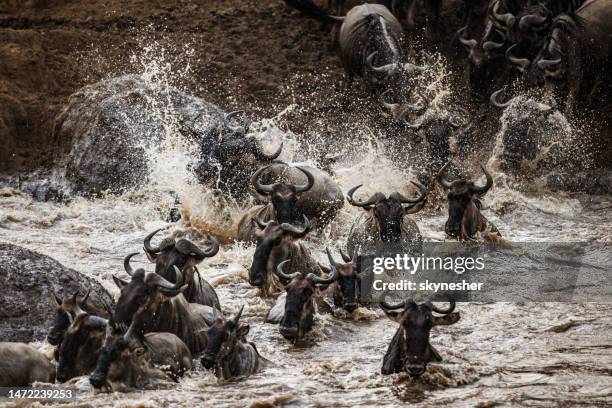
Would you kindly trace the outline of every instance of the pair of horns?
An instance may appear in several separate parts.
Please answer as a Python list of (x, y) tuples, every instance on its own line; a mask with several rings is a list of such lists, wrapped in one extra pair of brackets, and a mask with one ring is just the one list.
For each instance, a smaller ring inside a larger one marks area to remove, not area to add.
[(334, 267), (332, 268), (331, 273), (327, 278), (322, 278), (312, 273), (306, 275), (302, 272), (295, 272), (290, 274), (284, 273), (284, 265), (292, 260), (285, 260), (278, 265), (275, 271), (276, 275), (285, 280), (290, 281), (297, 277), (303, 276), (304, 277), (314, 284), (326, 285), (332, 283), (338, 279), (339, 275), (338, 270)]
[[(493, 184), (493, 178), (489, 171), (487, 170), (485, 166), (481, 164), (480, 166), (484, 173), (486, 177), (486, 185), (481, 187), (474, 185), (471, 187), (471, 191), (477, 194), (483, 194), (487, 192), (491, 188)], [(449, 166), (450, 162), (447, 162), (440, 170), (437, 176), (437, 179), (442, 186), (446, 189), (451, 188), (453, 183), (447, 180), (442, 176), (447, 167)]]
[[(377, 203), (386, 199), (386, 196), (381, 192), (377, 192), (365, 201), (358, 201), (353, 198), (353, 193), (358, 189), (364, 185), (360, 184), (350, 189), (347, 194), (347, 199), (351, 205), (358, 207), (369, 209), (373, 205), (377, 204)], [(396, 201), (402, 204), (416, 204), (422, 201), (426, 198), (428, 190), (425, 186), (418, 182), (411, 180), (411, 183), (419, 189), (420, 195), (415, 198), (410, 198), (406, 197), (399, 192), (395, 192), (390, 195), (389, 199)]]
[[(407, 299), (403, 301), (395, 304), (390, 304), (383, 300), (380, 301), (380, 305), (383, 310), (386, 311), (396, 310), (410, 308), (416, 306), (416, 302), (411, 299)], [(430, 301), (423, 303), (426, 305), (433, 311), (440, 314), (449, 314), (453, 312), (456, 306), (456, 303), (454, 299), (449, 299), (449, 307), (445, 309), (436, 306)]]
[[(255, 189), (259, 194), (265, 195), (269, 195), (273, 192), (274, 184), (262, 184), (259, 180), (260, 176), (273, 165), (268, 165), (259, 169), (252, 175), (251, 179), (251, 183)], [(307, 178), (307, 183), (304, 185), (293, 185), (297, 194), (302, 193), (307, 191), (311, 189), (314, 185), (315, 179), (312, 173), (304, 168), (299, 166), (295, 167), (302, 172)], [(277, 164), (281, 164), (286, 165), (285, 163), (274, 163)]]
[[(185, 239), (178, 240), (178, 242), (172, 238), (166, 238), (156, 247), (151, 246), (151, 240), (154, 235), (158, 233), (162, 229), (157, 229), (145, 237), (144, 242), (144, 249), (147, 256), (153, 263), (161, 251), (173, 248), (175, 248), (184, 255), (191, 256), (197, 258), (202, 258), (211, 257), (217, 254), (219, 250), (219, 244), (218, 240), (210, 235), (207, 235), (207, 240), (211, 242), (211, 244), (207, 249), (203, 251), (196, 245), (190, 241)], [(128, 270), (128, 274), (132, 275)]]
[(182, 272), (180, 270), (176, 265), (173, 265), (176, 277), (176, 283), (172, 283), (156, 273), (153, 272), (145, 273), (144, 269), (140, 268), (135, 270), (131, 267), (130, 262), (131, 258), (139, 253), (131, 253), (126, 256), (124, 260), (124, 270), (132, 277), (139, 275), (144, 275), (144, 281), (148, 286), (153, 287), (170, 296), (174, 296), (183, 291), (188, 287), (184, 285)]
[[(301, 228), (292, 224), (288, 223), (284, 223), (280, 224), (280, 228), (284, 231), (291, 234), (295, 237), (303, 237), (309, 232), (310, 228), (310, 223), (308, 218), (303, 214), (304, 226)], [(255, 222), (259, 228), (263, 230), (268, 226), (277, 222), (274, 220), (272, 220), (265, 222), (261, 219), (262, 214), (266, 207), (262, 207), (257, 213), (255, 217)]]
[(370, 53), (366, 59), (366, 65), (369, 70), (376, 72), (383, 73), (387, 75), (393, 75), (399, 72), (403, 72), (408, 74), (419, 73), (425, 71), (425, 67), (424, 67), (409, 63), (402, 63), (398, 62), (384, 65), (384, 66), (377, 67), (373, 65), (373, 60), (377, 53), (379, 52), (377, 51)]

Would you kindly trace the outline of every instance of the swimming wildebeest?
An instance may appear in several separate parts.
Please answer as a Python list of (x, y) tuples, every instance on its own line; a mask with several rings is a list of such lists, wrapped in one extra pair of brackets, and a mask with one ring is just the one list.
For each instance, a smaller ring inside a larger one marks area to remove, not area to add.
[(324, 22), (341, 23), (337, 39), (340, 58), (350, 85), (355, 76), (364, 78), (372, 90), (391, 84), (398, 80), (402, 80), (406, 75), (422, 71), (424, 68), (408, 63), (402, 63), (404, 56), (403, 48), (405, 41), (402, 25), (389, 9), (381, 4), (366, 3), (354, 7), (343, 17), (332, 16), (319, 8), (310, 1), (287, 1), (288, 4), (311, 16)]
[(484, 233), (496, 235), (501, 238), (501, 234), (495, 226), (483, 216), (480, 210), (481, 205), (479, 198), (489, 191), (493, 184), (493, 178), (483, 165), (480, 165), (486, 177), (486, 182), (485, 186), (478, 186), (472, 181), (460, 179), (451, 182), (443, 178), (443, 173), (450, 163), (449, 161), (439, 172), (437, 178), (439, 182), (448, 192), (447, 196), (448, 200), (448, 211), (449, 215), (445, 225), (445, 231), (448, 236), (454, 238), (461, 240), (473, 240), (478, 233)]
[(419, 189), (420, 193), (416, 198), (409, 198), (396, 191), (387, 197), (382, 192), (377, 192), (365, 201), (358, 201), (354, 199), (352, 194), (363, 185), (359, 185), (349, 190), (347, 197), (350, 204), (365, 210), (353, 223), (347, 239), (347, 251), (351, 256), (358, 246), (364, 248), (364, 244), (370, 244), (378, 242), (401, 242), (409, 245), (422, 243), (422, 238), (418, 226), (408, 215), (420, 211), (426, 203), (427, 188), (420, 183), (411, 181)]
[(0, 387), (26, 387), (31, 385), (35, 382), (40, 382), (53, 383), (55, 378), (55, 368), (51, 362), (41, 353), (33, 347), (24, 343), (0, 342)]
[[(175, 282), (173, 266), (177, 266), (181, 271), (188, 287), (183, 294), (189, 303), (197, 303), (220, 309), (218, 297), (213, 287), (200, 275), (196, 265), (200, 263), (205, 259), (215, 256), (219, 250), (219, 242), (213, 237), (208, 235), (207, 239), (211, 246), (202, 251), (197, 245), (186, 239), (165, 238), (157, 247), (151, 246), (151, 239), (161, 229), (157, 229), (144, 238), (144, 250), (149, 260), (156, 264), (155, 271), (170, 282)], [(130, 257), (137, 254), (130, 254), (125, 261), (129, 262)], [(126, 266), (128, 274), (133, 271)]]
[(302, 339), (304, 335), (312, 329), (313, 325), (315, 309), (315, 301), (321, 298), (321, 288), (333, 283), (338, 279), (338, 273), (337, 269), (332, 269), (332, 273), (326, 278), (319, 277), (313, 273), (306, 273), (299, 271), (288, 274), (284, 271), (284, 266), (288, 264), (292, 260), (285, 260), (278, 265), (276, 272), (280, 279), (289, 282), (285, 288), (286, 293), (277, 299), (275, 306), (271, 309), (266, 318), (266, 322), (271, 323), (279, 323), (279, 331), (283, 337), (295, 343)]
[[(418, 304), (409, 299), (394, 305), (380, 302), (381, 308), (390, 319), (399, 323), (399, 327), (391, 341), (383, 360), (383, 364), (381, 372), (385, 375), (402, 372), (407, 372), (414, 377), (420, 376), (426, 369), (427, 364), (432, 361), (439, 362), (443, 359), (430, 343), (430, 331), (434, 326), (455, 324), (460, 318), (460, 313), (454, 312), (455, 303), (452, 299), (448, 309), (441, 309), (428, 302)], [(444, 315), (436, 317), (433, 312)]]
[(251, 327), (247, 324), (241, 324), (239, 320), (242, 314), (244, 306), (238, 312), (233, 318), (225, 319), (220, 313), (215, 316), (210, 328), (207, 329), (208, 343), (203, 355), (201, 361), (205, 368), (214, 370), (216, 376), (221, 379), (225, 379), (248, 376), (261, 370), (267, 361), (259, 354), (254, 344), (245, 340)]
[[(309, 233), (310, 225), (308, 219), (304, 216), (304, 225), (300, 226), (287, 223), (280, 224), (274, 220), (265, 222), (256, 217), (254, 221), (259, 229), (256, 233), (257, 241), (252, 263), (249, 272), (249, 283), (256, 287), (263, 288), (265, 293), (278, 286), (275, 281), (274, 277), (278, 265), (285, 260), (291, 259), (291, 261), (285, 268), (289, 273), (300, 270), (320, 275), (320, 268), (308, 249), (298, 241)], [(287, 282), (281, 279), (280, 283), (283, 284)]]
[(358, 270), (358, 251), (353, 252), (352, 259), (341, 250), (340, 252), (344, 263), (336, 262), (328, 248), (325, 248), (330, 266), (328, 267), (318, 264), (324, 272), (331, 275), (337, 275), (337, 279), (329, 286), (328, 290), (332, 297), (335, 306), (340, 307), (350, 313), (354, 311), (358, 307), (360, 282), (361, 277)]
[[(304, 216), (308, 217), (313, 227), (321, 229), (333, 220), (344, 204), (344, 198), (340, 186), (326, 173), (312, 166), (289, 166), (283, 162), (275, 162), (274, 164), (258, 169), (251, 178), (251, 185), (258, 198), (270, 202), (266, 205), (257, 205), (248, 210), (241, 219), (238, 225), (238, 240), (247, 242), (254, 241), (256, 228), (252, 221), (259, 214), (259, 219), (265, 222), (272, 220), (282, 223), (300, 223)], [(275, 181), (270, 184), (266, 184), (261, 180), (265, 177)]]
[[(188, 303), (182, 293), (188, 287), (184, 283), (181, 271), (174, 265), (176, 280), (175, 284), (170, 282), (157, 273), (144, 271), (144, 269), (138, 269), (132, 273), (130, 282), (126, 282), (116, 277), (115, 281), (121, 290), (114, 314), (115, 324), (130, 327), (135, 333), (130, 333), (129, 338), (151, 332), (166, 332), (175, 334), (186, 344), (192, 353), (199, 353), (205, 348), (207, 339), (203, 329), (206, 329), (213, 315), (213, 311), (211, 307), (194, 303)], [(132, 325), (133, 319), (137, 322)]]
[(128, 336), (136, 330), (128, 330), (124, 333), (115, 326), (111, 318), (106, 330), (103, 344), (93, 372), (89, 378), (91, 384), (97, 389), (108, 387), (114, 391), (143, 388), (156, 380), (166, 381), (170, 380), (175, 381), (192, 367), (192, 356), (187, 346), (176, 335), (169, 333), (148, 333), (135, 343)]
[(200, 181), (219, 189), (238, 200), (246, 198), (248, 194), (247, 183), (254, 169), (269, 163), (273, 160), (278, 158), (282, 151), (283, 146), (282, 142), (271, 155), (264, 152), (258, 139), (252, 136), (247, 136), (251, 122), (250, 117), (243, 117), (239, 125), (232, 124), (233, 119), (237, 119), (243, 111), (236, 111), (225, 115), (222, 126), (211, 134), (203, 138), (200, 147), (200, 162), (194, 167), (194, 172)]

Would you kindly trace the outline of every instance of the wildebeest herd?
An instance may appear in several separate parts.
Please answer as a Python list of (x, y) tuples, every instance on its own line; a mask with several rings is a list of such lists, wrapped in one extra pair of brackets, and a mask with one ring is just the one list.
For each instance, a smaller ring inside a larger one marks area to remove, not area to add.
[[(291, 166), (277, 160), (284, 145), (267, 155), (253, 139), (244, 137), (250, 124), (248, 120), (237, 127), (231, 123), (239, 113), (228, 114), (217, 145), (202, 146), (202, 160), (193, 170), (203, 181), (216, 176), (220, 181), (218, 187), (240, 199), (251, 193), (262, 203), (247, 210), (238, 224), (237, 240), (256, 245), (248, 274), (248, 284), (261, 289), (259, 294), (278, 298), (264, 320), (277, 325), (280, 336), (297, 344), (313, 328), (315, 315), (325, 309), (324, 296), (333, 299), (333, 306), (351, 313), (360, 306), (361, 248), (370, 243), (421, 243), (423, 239), (415, 220), (410, 217), (424, 208), (431, 186), (414, 180), (415, 196), (379, 192), (358, 200), (359, 184), (345, 193), (326, 171), (312, 166)], [(198, 269), (198, 265), (219, 253), (219, 241), (208, 235), (208, 245), (203, 249), (187, 239), (166, 238), (153, 245), (159, 229), (143, 238), (143, 251), (155, 270), (135, 269), (130, 264), (136, 253), (126, 255), (123, 266), (130, 279), (113, 278), (120, 291), (115, 307), (99, 311), (88, 304), (88, 293), (55, 300), (57, 304), (56, 319), (46, 338), (55, 348), (55, 366), (28, 345), (0, 342), (0, 360), (10, 369), (0, 374), (0, 386), (24, 386), (36, 381), (66, 381), (86, 374), (95, 389), (141, 388), (154, 379), (175, 381), (194, 367), (193, 359), (222, 379), (249, 376), (271, 363), (259, 354), (256, 345), (248, 341), (249, 325), (241, 321), (244, 306), (235, 314), (227, 315), (215, 290)], [(551, 1), (516, 0), (466, 1), (465, 27), (458, 27), (456, 39), (467, 49), (472, 89), (490, 92), (492, 103), (503, 108), (498, 89), (486, 89), (501, 78), (511, 78), (515, 67), (526, 84), (536, 86), (552, 85), (562, 91), (560, 104), (571, 112), (579, 105), (595, 104), (609, 73), (612, 0), (573, 0)], [(403, 88), (407, 80), (425, 69), (404, 59), (404, 26), (412, 27), (417, 0), (379, 2), (351, 7), (343, 17), (334, 16), (308, 0), (284, 0), (289, 5), (327, 24), (340, 24), (336, 31), (340, 59), (350, 83), (354, 77), (362, 77), (373, 91), (388, 96)], [(431, 327), (456, 323), (460, 317), (452, 300), (447, 308), (408, 299), (394, 305), (381, 300), (379, 307), (399, 326), (382, 361), (382, 374), (407, 372), (414, 376), (422, 375), (428, 362), (443, 360), (429, 341)], [(490, 172), (484, 167), (485, 185), (466, 179), (447, 180), (447, 164), (437, 171), (437, 183), (447, 191), (448, 217), (444, 228), (447, 236), (461, 241), (501, 237), (500, 231), (481, 213), (481, 199), (494, 184)], [(313, 229), (321, 230), (333, 220), (344, 205), (345, 195), (349, 204), (364, 210), (352, 223), (345, 250), (340, 250), (341, 263), (328, 247), (326, 251), (327, 265), (321, 264), (303, 243)], [(397, 120), (422, 110), (421, 105), (385, 103)], [(431, 19), (438, 18), (441, 1), (425, 1)], [(338, 13), (347, 7), (346, 1), (329, 2), (328, 7)], [(238, 166), (250, 169), (249, 179), (234, 169)], [(584, 48), (583, 39), (594, 46)], [(221, 162), (221, 173), (215, 172)]]
[[(0, 350), (6, 364), (12, 368), (11, 373), (0, 379), (3, 385), (26, 385), (36, 381), (52, 381), (65, 382), (77, 376), (89, 375), (89, 380), (94, 388), (116, 390), (140, 388), (155, 380), (176, 380), (193, 367), (192, 360), (197, 355), (203, 367), (222, 379), (248, 376), (270, 363), (258, 353), (256, 345), (248, 341), (249, 325), (241, 322), (243, 307), (234, 315), (225, 315), (222, 302), (198, 269), (198, 265), (217, 254), (220, 246), (215, 237), (207, 236), (208, 245), (203, 249), (187, 239), (164, 238), (157, 244), (151, 243), (161, 230), (155, 230), (143, 238), (143, 252), (155, 268), (151, 271), (131, 267), (131, 261), (138, 253), (127, 254), (122, 265), (130, 280), (112, 275), (120, 293), (114, 307), (98, 311), (88, 303), (88, 294), (54, 299), (57, 307), (55, 320), (46, 340), (55, 347), (56, 367), (31, 347), (17, 343), (1, 343)], [(248, 209), (239, 224), (238, 238), (256, 244), (247, 280), (266, 297), (279, 296), (264, 321), (277, 325), (280, 335), (295, 344), (312, 330), (316, 313), (338, 308), (350, 313), (360, 306), (360, 247), (373, 242), (423, 242), (418, 226), (409, 216), (421, 210), (426, 202), (428, 187), (412, 181), (418, 192), (414, 198), (396, 192), (388, 196), (379, 192), (364, 200), (358, 200), (355, 195), (360, 186), (349, 189), (347, 198), (350, 204), (365, 210), (352, 224), (346, 252), (340, 249), (341, 262), (336, 260), (330, 249), (326, 250), (328, 265), (317, 262), (316, 257), (301, 243), (313, 228), (309, 216), (323, 224), (332, 220), (339, 209), (338, 200), (328, 200), (338, 187), (319, 170), (296, 166), (306, 180), (304, 184), (295, 184), (290, 181), (262, 184), (260, 176), (272, 167), (289, 168), (285, 162), (274, 162), (255, 171), (250, 182), (255, 192), (268, 198), (269, 203)], [(384, 357), (383, 374), (407, 371), (414, 376), (421, 375), (430, 361), (441, 361), (441, 357), (429, 343), (429, 333), (432, 326), (456, 323), (459, 317), (453, 300), (448, 309), (441, 309), (428, 302), (418, 305), (412, 299), (391, 306), (384, 301), (379, 305), (389, 317), (401, 324)], [(488, 182), (482, 187), (469, 180), (447, 181), (441, 172), (438, 177), (439, 184), (448, 190), (449, 216), (446, 227), (449, 236), (463, 240), (474, 239), (481, 233), (497, 232), (480, 212), (479, 198), (493, 185), (491, 175), (485, 170)], [(326, 210), (324, 215), (309, 212), (314, 207)], [(296, 204), (311, 190), (319, 192)], [(325, 297), (332, 300), (333, 306), (325, 303)], [(34, 357), (23, 359), (28, 352)]]

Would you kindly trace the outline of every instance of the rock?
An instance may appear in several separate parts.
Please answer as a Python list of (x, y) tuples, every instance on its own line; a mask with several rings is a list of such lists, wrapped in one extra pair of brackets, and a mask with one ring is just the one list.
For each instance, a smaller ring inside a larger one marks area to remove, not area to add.
[(56, 306), (52, 298), (52, 292), (61, 297), (69, 296), (78, 291), (83, 294), (91, 290), (88, 303), (96, 309), (104, 311), (106, 305), (112, 307), (114, 303), (112, 298), (100, 284), (92, 278), (64, 266), (52, 258), (21, 247), (10, 244), (0, 244), (0, 285), (2, 292), (0, 299), (0, 337), (3, 341), (24, 342), (30, 342), (44, 339), (55, 317)]
[(203, 100), (189, 95), (173, 87), (146, 81), (142, 76), (128, 75), (105, 80), (85, 87), (71, 96), (68, 104), (56, 118), (54, 128), (54, 140), (57, 146), (54, 155), (58, 176), (66, 178), (75, 194), (94, 195), (104, 192), (118, 193), (143, 184), (150, 175), (148, 151), (163, 142), (165, 137), (184, 138), (198, 143), (222, 123), (223, 113), (218, 107)]
[(16, 150), (16, 143), (25, 131), (27, 131), (27, 115), (21, 104), (16, 99), (4, 94), (0, 94), (0, 170), (6, 170), (10, 168), (11, 163), (15, 161), (14, 155)]

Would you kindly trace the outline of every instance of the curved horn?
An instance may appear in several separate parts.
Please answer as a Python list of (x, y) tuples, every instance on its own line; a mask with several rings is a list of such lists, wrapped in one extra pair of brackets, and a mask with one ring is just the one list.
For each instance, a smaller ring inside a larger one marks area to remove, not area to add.
[(146, 274), (144, 281), (148, 286), (157, 288), (161, 291), (166, 292), (170, 294), (177, 294), (186, 289), (187, 285), (183, 285), (183, 277), (182, 273), (176, 265), (172, 265), (175, 271), (176, 277), (176, 283), (172, 283), (156, 273), (150, 273)]
[(499, 14), (499, 12), (500, 0), (496, 0), (494, 4), (492, 10), (492, 14), (495, 19), (504, 23), (507, 27), (511, 27), (515, 25), (516, 20), (515, 16), (511, 13), (509, 13)]
[(161, 229), (161, 228), (154, 231), (147, 235), (144, 239), (144, 247), (145, 251), (152, 254), (157, 254), (155, 253), (161, 252), (161, 248), (157, 247), (155, 247), (155, 248), (151, 246), (150, 242), (153, 236), (163, 229)]
[(302, 193), (307, 191), (311, 189), (315, 183), (315, 179), (311, 172), (310, 172), (304, 168), (299, 166), (295, 167), (307, 176), (307, 184), (303, 185), (296, 185), (295, 188), (297, 193)]
[(456, 304), (454, 299), (450, 298), (452, 299), (449, 299), (449, 307), (446, 309), (442, 309), (435, 306), (431, 301), (427, 301), (426, 303), (431, 309), (433, 311), (440, 314), (449, 314), (453, 312), (455, 308)]
[(483, 49), (488, 52), (498, 49), (502, 47), (503, 47), (504, 43), (500, 43), (492, 41), (485, 41), (483, 44)]
[(388, 304), (386, 301), (382, 300), (379, 303), (381, 307), (382, 308), (388, 310), (395, 310), (404, 308), (407, 302), (406, 300), (396, 304)]
[[(352, 262), (352, 258), (347, 255), (342, 249), (341, 247), (339, 250), (339, 251), (343, 260), (345, 263), (349, 263)], [(356, 253), (356, 252), (357, 251), (353, 252)]]
[(262, 173), (272, 166), (268, 165), (258, 169), (252, 176), (250, 181), (253, 186), (257, 192), (263, 195), (269, 195), (272, 191), (272, 185), (265, 185), (260, 183), (258, 179)]
[(372, 53), (366, 58), (366, 65), (368, 69), (377, 72), (385, 73), (386, 75), (390, 75), (394, 73), (397, 69), (399, 64), (395, 63), (389, 64), (383, 66), (377, 67), (373, 66), (372, 62), (374, 57), (378, 52), (379, 51), (376, 51)]
[(230, 126), (231, 119), (241, 113), (243, 113), (246, 111), (242, 110), (237, 110), (239, 111), (234, 111), (224, 115), (224, 120), (223, 118), (224, 124), (224, 126), (233, 130), (237, 129), (235, 128)]
[(264, 229), (271, 223), (275, 221), (274, 220), (270, 220), (266, 222), (262, 222), (261, 217), (262, 213), (266, 210), (266, 206), (263, 206), (256, 214), (254, 220), (259, 228), (263, 230)]
[(313, 273), (309, 273), (306, 278), (314, 284), (318, 284), (325, 285), (330, 284), (334, 282), (338, 279), (339, 275), (338, 270), (334, 267), (332, 267), (331, 272), (331, 274), (326, 278), (322, 278), (318, 276)]
[(530, 60), (525, 58), (517, 58), (512, 55), (512, 49), (513, 49), (518, 45), (514, 44), (507, 49), (506, 54), (507, 59), (515, 65), (516, 65), (520, 72), (524, 72), (524, 71), (528, 65), (532, 64)]
[(427, 195), (428, 191), (426, 187), (420, 183), (411, 180), (411, 183), (417, 187), (420, 191), (420, 195), (416, 198), (408, 198), (398, 192), (393, 193), (389, 198), (393, 198), (392, 197), (401, 203), (408, 204), (414, 204), (419, 202), (425, 199)]
[(520, 18), (519, 23), (519, 27), (522, 31), (532, 26), (536, 25), (540, 25), (546, 21), (547, 17), (530, 14), (531, 15), (526, 15)]
[(334, 260), (330, 250), (329, 247), (326, 247), (326, 252), (328, 259), (328, 263), (329, 261), (332, 270), (336, 269), (336, 264), (335, 260)]
[(186, 239), (182, 239), (178, 241), (176, 245), (176, 249), (182, 254), (187, 256), (191, 256), (197, 258), (202, 258), (211, 257), (217, 254), (219, 250), (219, 242), (215, 238), (210, 235), (207, 235), (207, 239), (212, 242), (210, 247), (205, 251), (201, 250), (197, 245), (190, 241)]
[(450, 182), (443, 177), (443, 174), (446, 169), (450, 164), (451, 162), (449, 161), (440, 169), (436, 177), (438, 181), (444, 188), (448, 189), (452, 186), (452, 182)]
[(284, 146), (284, 142), (281, 142), (279, 146), (274, 153), (268, 155), (263, 152), (261, 148), (255, 140), (254, 154), (259, 160), (266, 161), (271, 161), (277, 159), (280, 155)]
[(559, 58), (553, 60), (543, 59), (537, 62), (537, 66), (542, 70), (546, 70), (550, 68), (554, 67), (560, 64), (562, 60), (563, 59)]
[(481, 168), (485, 174), (486, 178), (486, 182), (485, 186), (481, 187), (476, 186), (472, 187), (472, 191), (478, 194), (483, 194), (485, 193), (492, 187), (493, 183), (493, 179), (492, 175), (488, 172), (485, 166), (481, 164)]
[(367, 200), (363, 202), (358, 202), (353, 199), (353, 195), (356, 190), (363, 186), (363, 184), (354, 187), (349, 190), (347, 194), (347, 199), (351, 205), (358, 207), (366, 208), (384, 199), (384, 194), (378, 192), (373, 195)]
[(238, 325), (238, 323), (241, 316), (243, 312), (244, 308), (244, 304), (243, 304), (237, 314), (233, 317), (231, 321), (232, 321), (236, 328)]
[(304, 225), (302, 229), (301, 230), (297, 227), (289, 223), (282, 223), (280, 226), (283, 231), (291, 233), (294, 237), (302, 237), (306, 235), (309, 231), (310, 229), (310, 223), (306, 215), (303, 215), (304, 221)]
[(468, 26), (466, 25), (457, 31), (458, 38), (460, 42), (470, 50), (474, 49), (477, 45), (477, 40), (473, 39), (467, 39), (463, 37), (463, 33), (467, 30)]
[(498, 98), (499, 94), (504, 90), (502, 89), (495, 91), (490, 97), (490, 102), (495, 106), (499, 108), (504, 108), (508, 107), (511, 103), (512, 99), (504, 103), (499, 102), (497, 98)]
[(131, 253), (127, 255), (124, 259), (124, 268), (127, 274), (131, 277), (134, 275), (134, 271), (130, 264), (130, 259), (134, 256), (139, 254), (136, 251), (135, 253)]
[(84, 306), (86, 303), (88, 299), (91, 292), (91, 289), (88, 289), (88, 290), (81, 300), (80, 303), (81, 306)]
[(285, 280), (290, 281), (297, 277), (302, 276), (302, 272), (295, 272), (291, 274), (286, 274), (283, 269), (285, 264), (291, 260), (286, 260), (282, 262), (281, 262), (274, 271), (276, 274), (278, 276)]

